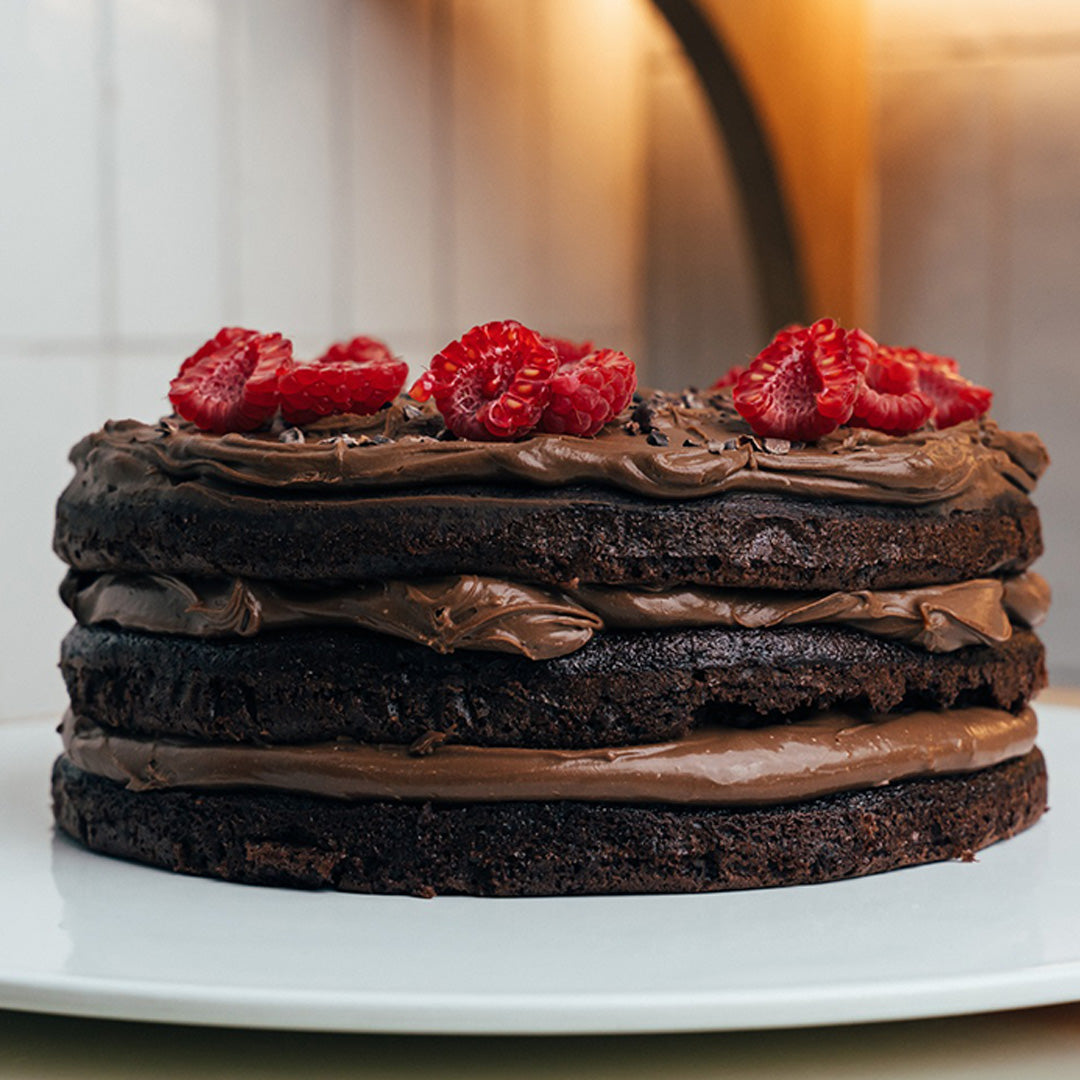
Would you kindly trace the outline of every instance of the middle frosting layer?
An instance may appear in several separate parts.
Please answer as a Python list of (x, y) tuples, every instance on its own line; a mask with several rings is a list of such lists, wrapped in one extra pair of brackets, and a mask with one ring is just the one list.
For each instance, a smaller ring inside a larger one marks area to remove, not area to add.
[(573, 800), (577, 801), (727, 806), (773, 805), (877, 786), (903, 779), (979, 770), (1024, 754), (1033, 748), (1038, 724), (1030, 707), (1016, 714), (988, 708), (976, 707), (939, 712), (925, 711), (863, 719), (831, 712), (800, 722), (750, 730), (714, 727), (668, 742), (633, 746), (570, 750), (441, 746), (424, 753), (417, 747), (359, 744), (350, 740), (295, 746), (210, 745), (176, 740), (135, 738), (108, 731), (68, 714), (63, 725), (65, 748), (73, 763), (85, 771), (120, 782), (135, 791), (170, 789), (267, 789), (349, 800), (395, 800), (455, 802)]
[(321, 626), (344, 626), (374, 631), (417, 642), (444, 654), (463, 649), (522, 654), (539, 661), (579, 650), (602, 628), (647, 630), (716, 626), (760, 629), (807, 624), (840, 624), (942, 653), (970, 645), (1003, 643), (1011, 637), (1013, 621), (1033, 628), (1041, 623), (1049, 605), (1049, 590), (1043, 578), (1031, 572), (1009, 579), (982, 578), (961, 583), (886, 591), (856, 591), (814, 595), (690, 587), (661, 590), (598, 586), (556, 589), (470, 574), (417, 582), (395, 581), (317, 589), (248, 580), (202, 581), (161, 574), (68, 574), (61, 591), (65, 602), (83, 625), (112, 624), (126, 629), (202, 637), (250, 636), (266, 630)]

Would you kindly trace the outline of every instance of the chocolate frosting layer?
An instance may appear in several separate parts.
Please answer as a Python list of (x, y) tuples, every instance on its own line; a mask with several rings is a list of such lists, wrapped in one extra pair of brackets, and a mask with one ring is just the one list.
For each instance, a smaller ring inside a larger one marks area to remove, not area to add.
[(749, 730), (714, 727), (666, 743), (586, 750), (491, 748), (450, 745), (423, 752), (417, 747), (363, 745), (346, 740), (306, 746), (213, 745), (133, 738), (108, 732), (68, 713), (62, 728), (67, 755), (82, 770), (120, 782), (135, 791), (256, 788), (344, 799), (458, 802), (573, 800), (593, 802), (731, 806), (752, 806), (788, 803), (843, 791), (866, 789), (906, 778), (975, 771), (1029, 752), (1036, 738), (1036, 717), (1029, 707), (1017, 715), (985, 707), (876, 717), (869, 721), (831, 712), (803, 722)]
[(1050, 601), (1046, 580), (1031, 572), (1005, 580), (986, 578), (954, 584), (889, 591), (836, 592), (821, 596), (695, 587), (660, 590), (594, 586), (561, 590), (473, 575), (414, 582), (395, 581), (328, 588), (310, 588), (258, 581), (201, 581), (160, 574), (70, 574), (60, 593), (82, 625), (111, 624), (126, 629), (201, 637), (250, 636), (266, 630), (320, 626), (346, 626), (384, 633), (422, 644), (444, 654), (460, 649), (518, 653), (539, 661), (579, 650), (602, 628), (650, 630), (706, 626), (763, 628), (814, 623), (841, 624), (939, 652), (1009, 640), (1013, 621), (1035, 628), (1043, 621)]
[(612, 487), (656, 499), (686, 499), (736, 491), (770, 492), (822, 498), (923, 506), (943, 503), (966, 509), (1028, 494), (1047, 465), (1046, 449), (1035, 435), (1000, 431), (992, 421), (970, 422), (939, 432), (926, 430), (897, 438), (866, 429), (842, 428), (810, 446), (756, 437), (732, 408), (729, 391), (708, 396), (655, 394), (593, 438), (540, 434), (510, 444), (451, 439), (431, 405), (422, 408), (404, 398), (372, 417), (335, 417), (307, 428), (215, 436), (170, 418), (154, 426), (132, 421), (114, 422), (78, 443), (71, 455), (79, 474), (104, 491), (179, 482), (283, 497), (288, 492), (317, 492), (321, 498), (399, 488), (451, 484), (511, 482), (548, 488), (574, 484)]

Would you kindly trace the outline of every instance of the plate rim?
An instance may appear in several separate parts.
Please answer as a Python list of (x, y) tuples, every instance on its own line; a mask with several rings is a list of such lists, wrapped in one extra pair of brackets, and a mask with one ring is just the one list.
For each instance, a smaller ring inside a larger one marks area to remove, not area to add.
[[(81, 976), (14, 979), (0, 977), (0, 1008), (93, 1018), (282, 1030), (366, 1033), (495, 1035), (608, 1034), (757, 1030), (840, 1025), (967, 1015), (1080, 1001), (1080, 960), (1007, 971), (893, 981), (880, 980), (733, 991), (594, 993), (582, 994), (362, 992), (310, 990), (267, 990)], [(582, 1011), (592, 1018), (582, 1023)]]

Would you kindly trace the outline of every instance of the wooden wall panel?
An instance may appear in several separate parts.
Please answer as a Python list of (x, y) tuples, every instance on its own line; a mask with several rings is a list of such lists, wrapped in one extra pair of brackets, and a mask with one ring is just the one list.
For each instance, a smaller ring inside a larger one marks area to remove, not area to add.
[(335, 204), (334, 101), (332, 73), (339, 9), (333, 2), (312, 4), (302, 0), (247, 0), (223, 5), (222, 12), (230, 17), (231, 59), (235, 66), (233, 123), (226, 146), (232, 234), (227, 242), (236, 255), (236, 304), (225, 313), (227, 321), (289, 332), (302, 354), (319, 349), (333, 320)]
[(652, 382), (661, 386), (707, 386), (731, 365), (744, 362), (764, 345), (754, 270), (737, 192), (708, 108), (691, 67), (679, 50), (666, 49), (651, 57), (648, 102), (648, 164), (646, 302), (644, 320)]
[(594, 339), (635, 354), (640, 354), (644, 258), (646, 178), (646, 115), (650, 84), (644, 60), (648, 29), (644, 4), (633, 0), (544, 0), (541, 7), (542, 20), (540, 91), (545, 118), (542, 134), (543, 170), (548, 179), (547, 220), (540, 240), (544, 263), (539, 295), (541, 321), (568, 336)]
[(794, 220), (808, 285), (811, 315), (828, 314), (850, 323), (873, 324), (875, 230), (873, 211), (873, 176), (869, 137), (869, 67), (866, 0), (700, 0), (740, 67), (770, 137)]
[(452, 263), (449, 283), (454, 327), (462, 329), (490, 319), (512, 317), (535, 322), (545, 263), (541, 256), (549, 188), (542, 146), (544, 132), (537, 39), (540, 22), (540, 3), (534, 0), (506, 4), (503, 0), (457, 0), (451, 6), (451, 57), (450, 114), (446, 119), (452, 134), (448, 172), (441, 174), (450, 184), (451, 199), (447, 208), (452, 224)]
[(452, 259), (441, 239), (439, 220), (447, 214), (450, 189), (447, 164), (438, 155), (443, 142), (438, 128), (451, 122), (437, 82), (440, 71), (435, 6), (432, 0), (372, 0), (350, 6), (347, 116), (339, 117), (338, 134), (346, 155), (347, 191), (341, 225), (348, 237), (343, 269), (348, 278), (349, 305), (342, 317), (344, 333), (357, 328), (384, 338), (416, 364), (427, 359), (443, 343), (445, 312), (438, 311), (441, 283), (453, 272)]

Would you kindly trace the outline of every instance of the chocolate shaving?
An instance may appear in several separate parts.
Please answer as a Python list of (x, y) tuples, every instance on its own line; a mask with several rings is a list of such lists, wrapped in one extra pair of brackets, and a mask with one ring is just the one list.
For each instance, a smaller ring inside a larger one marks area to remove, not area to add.
[(288, 427), (282, 431), (278, 437), (279, 441), (283, 443), (305, 443), (305, 437), (303, 431), (297, 427)]
[(442, 417), (430, 406), (423, 406), (406, 399), (400, 399), (386, 411), (383, 429), (384, 434), (392, 439), (405, 435), (424, 435), (437, 436), (444, 428)]
[(663, 432), (655, 429), (649, 432), (646, 441), (651, 445), (661, 447), (669, 446), (669, 441), (668, 436)]
[(783, 455), (790, 452), (792, 445), (790, 441), (786, 439), (769, 437), (764, 439), (763, 442), (765, 452), (778, 455)]
[(422, 757), (431, 755), (448, 740), (450, 733), (432, 730), (426, 732), (418, 738), (409, 746), (408, 755), (416, 757)]

